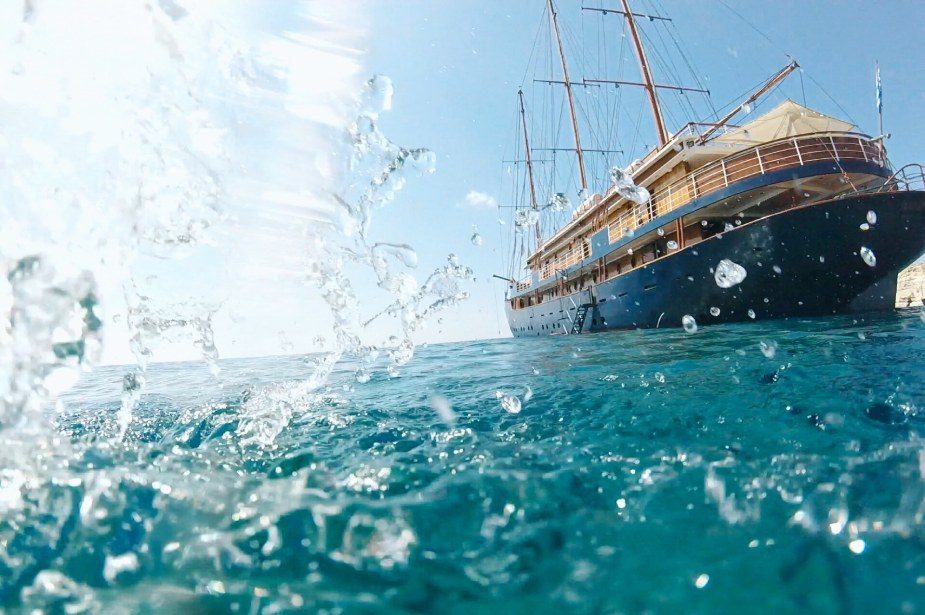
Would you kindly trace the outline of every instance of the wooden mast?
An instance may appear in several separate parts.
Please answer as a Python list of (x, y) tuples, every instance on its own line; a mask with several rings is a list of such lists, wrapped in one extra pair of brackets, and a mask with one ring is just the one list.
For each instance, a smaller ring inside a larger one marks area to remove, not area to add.
[(581, 184), (582, 190), (587, 190), (588, 187), (582, 148), (581, 146), (579, 128), (571, 84), (568, 71), (567, 63), (562, 44), (555, 8), (552, 0), (547, 0), (554, 37), (555, 37), (560, 58), (563, 75), (563, 80), (569, 106), (573, 130)]
[(650, 70), (643, 46), (639, 37), (633, 14), (629, 7), (628, 0), (622, 0), (623, 12), (632, 38), (642, 74), (645, 89), (647, 93), (654, 119), (659, 141), (659, 146), (664, 146), (668, 141), (668, 134), (664, 122), (656, 92), (655, 84), (652, 79)]
[(705, 142), (709, 136), (727, 123), (747, 105), (752, 103), (778, 84), (792, 72), (797, 69), (800, 65), (793, 59), (789, 64), (780, 70), (744, 101), (712, 126), (700, 136), (699, 142)]
[[(531, 151), (525, 114), (523, 93), (520, 89), (518, 92), (520, 107), (520, 113), (522, 122), (525, 150), (525, 160), (527, 168), (530, 188), (532, 210), (538, 212), (538, 208), (535, 187)], [(541, 232), (539, 218), (534, 226), (536, 239), (536, 249), (540, 249), (541, 239)]]

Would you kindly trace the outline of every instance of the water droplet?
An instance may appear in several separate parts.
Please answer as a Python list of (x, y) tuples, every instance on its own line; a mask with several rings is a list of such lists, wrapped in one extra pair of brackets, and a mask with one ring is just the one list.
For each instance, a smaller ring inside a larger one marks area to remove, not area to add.
[(855, 554), (859, 554), (863, 553), (866, 547), (865, 541), (861, 539), (855, 539), (850, 542), (848, 546), (850, 551)]
[(782, 273), (782, 269), (777, 265), (773, 265), (772, 268), (775, 273), (779, 275)]
[(664, 383), (666, 379), (665, 378), (664, 374), (660, 372), (656, 372), (653, 376), (656, 381), (660, 383)]
[(759, 342), (759, 347), (762, 353), (765, 357), (769, 359), (773, 359), (776, 353), (778, 346), (777, 342), (772, 340), (767, 342), (763, 340)]
[(710, 308), (710, 314), (715, 317), (720, 315), (721, 311), (719, 308), (714, 306)]
[(860, 255), (863, 260), (868, 266), (872, 267), (876, 267), (876, 257), (872, 250), (866, 246), (862, 246), (860, 250)]
[(871, 225), (875, 225), (877, 221), (877, 216), (875, 212), (871, 210), (867, 212), (866, 217), (867, 222)]
[(864, 222), (866, 223), (863, 223), (859, 226), (860, 230), (864, 231), (868, 231), (870, 227), (868, 223)]
[(669, 240), (667, 243), (667, 248), (670, 250), (674, 250), (678, 249), (678, 244), (677, 242), (673, 240)]
[(478, 232), (476, 232), (471, 236), (470, 240), (473, 245), (479, 247), (483, 244), (483, 240), (481, 236)]
[(706, 587), (709, 582), (710, 578), (708, 574), (700, 574), (696, 579), (694, 583), (695, 587), (699, 589)]
[(682, 325), (684, 329), (687, 333), (695, 333), (698, 327), (696, 321), (693, 316), (689, 315), (684, 315), (682, 318)]
[(107, 555), (104, 564), (103, 576), (107, 582), (112, 583), (116, 581), (121, 575), (135, 572), (139, 567), (139, 561), (137, 555), (133, 552), (128, 552), (120, 555)]
[(430, 406), (444, 423), (451, 426), (455, 425), (456, 419), (456, 414), (453, 410), (447, 398), (440, 395), (435, 395), (430, 398)]
[(661, 228), (660, 228), (656, 230), (659, 237), (664, 236), (664, 230)]
[(364, 384), (369, 382), (371, 378), (370, 372), (365, 368), (359, 368), (355, 373), (355, 378), (358, 383)]
[(722, 259), (718, 264), (715, 270), (714, 277), (716, 284), (722, 288), (729, 288), (742, 282), (747, 277), (747, 272), (744, 267), (728, 259)]
[(825, 261), (825, 257), (821, 255), (819, 257), (819, 261), (820, 263), (824, 263)]
[(524, 393), (523, 401), (524, 403), (528, 402), (532, 399), (533, 395), (533, 391), (531, 387), (527, 386)]
[(754, 310), (752, 309), (748, 309), (747, 314), (749, 318), (754, 319), (756, 318), (756, 314)]
[(533, 209), (522, 209), (516, 212), (514, 220), (515, 225), (520, 228), (530, 227), (536, 225), (539, 220), (539, 213)]
[(519, 398), (513, 395), (506, 394), (501, 391), (496, 391), (495, 395), (500, 401), (501, 407), (510, 414), (519, 414), (522, 408), (522, 404)]

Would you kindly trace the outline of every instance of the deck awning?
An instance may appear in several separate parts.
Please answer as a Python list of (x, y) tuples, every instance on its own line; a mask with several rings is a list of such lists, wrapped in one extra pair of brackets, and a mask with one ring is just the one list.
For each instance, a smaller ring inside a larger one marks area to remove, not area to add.
[(789, 137), (821, 132), (850, 132), (856, 127), (852, 124), (807, 108), (788, 99), (767, 113), (729, 132), (711, 140), (718, 143), (755, 145)]

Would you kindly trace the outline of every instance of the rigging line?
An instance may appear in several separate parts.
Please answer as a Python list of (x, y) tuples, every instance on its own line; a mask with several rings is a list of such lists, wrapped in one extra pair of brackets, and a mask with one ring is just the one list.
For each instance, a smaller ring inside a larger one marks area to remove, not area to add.
[(754, 25), (752, 23), (723, 0), (716, 0), (736, 16), (754, 31), (766, 40), (769, 44), (789, 57), (790, 55), (780, 47), (766, 34)]
[[(680, 30), (673, 21), (665, 28), (688, 69), (694, 78), (695, 82), (700, 89), (709, 90), (704, 85), (699, 72), (694, 65), (692, 61), (684, 50), (689, 47), (684, 41)], [(708, 105), (714, 112), (714, 116), (718, 118), (718, 114), (715, 109), (711, 95), (709, 91), (704, 95)], [(666, 13), (665, 7), (661, 6), (662, 15)], [(657, 6), (661, 5), (661, 2), (654, 1), (653, 4)]]
[[(644, 30), (641, 35), (647, 40), (649, 49), (653, 51), (656, 60), (664, 72), (668, 74), (669, 78), (679, 85), (681, 82), (678, 71), (677, 73), (669, 54), (667, 61), (660, 48), (651, 37)], [(690, 111), (692, 118), (697, 117), (697, 113), (684, 91), (678, 92), (684, 96), (678, 96), (679, 105), (684, 112)], [(667, 111), (673, 123), (677, 126), (685, 124), (682, 117), (680, 123), (670, 105)], [(686, 102), (688, 109), (684, 109)]]
[(531, 51), (528, 57), (525, 71), (520, 86), (522, 89), (525, 82), (531, 65), (533, 65), (533, 59), (539, 43), (541, 33), (544, 30), (543, 25), (548, 18), (546, 16), (546, 7), (544, 6), (540, 21), (538, 24)]
[[(718, 111), (724, 111), (728, 108), (735, 106), (738, 101), (756, 90), (771, 79), (776, 72), (771, 75), (759, 81), (754, 85), (748, 88), (739, 94), (735, 96), (727, 103), (718, 108)], [(774, 91), (780, 84), (767, 93), (769, 94)], [(760, 106), (760, 102), (754, 106)]]
[(645, 105), (645, 100), (641, 98), (641, 103), (637, 115), (637, 119), (634, 133), (633, 138), (631, 145), (630, 151), (635, 152), (637, 147), (637, 143), (640, 133), (641, 126), (643, 113), (643, 109)]
[(802, 67), (799, 71), (801, 91), (802, 97), (803, 106), (806, 106), (806, 99), (804, 83), (803, 78), (803, 72)]
[[(666, 61), (662, 56), (661, 52), (650, 36), (644, 31), (640, 29), (640, 33), (647, 43), (647, 49), (650, 53), (650, 57), (654, 57), (658, 66), (668, 75), (669, 79), (678, 82), (677, 78), (672, 72)], [(661, 109), (663, 114), (668, 116), (669, 121), (675, 125), (679, 124), (671, 105), (662, 104)], [(661, 103), (667, 102), (666, 98), (659, 98)], [(669, 137), (672, 131), (668, 129)]]
[(806, 76), (829, 98), (844, 115), (846, 117), (855, 125), (859, 125), (858, 123), (844, 108), (811, 74), (807, 72)]
[[(716, 0), (767, 41), (770, 45), (786, 55), (788, 58), (792, 59), (791, 55), (778, 45), (766, 34), (755, 26), (743, 16), (732, 8), (723, 0)], [(856, 125), (858, 124), (840, 104), (808, 71), (806, 75), (836, 106), (850, 121)]]

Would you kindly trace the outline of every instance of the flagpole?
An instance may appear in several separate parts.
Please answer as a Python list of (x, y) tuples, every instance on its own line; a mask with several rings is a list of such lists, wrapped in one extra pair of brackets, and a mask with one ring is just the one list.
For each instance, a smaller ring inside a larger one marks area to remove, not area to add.
[(881, 151), (881, 155), (883, 155), (885, 151), (885, 143), (884, 145), (885, 135), (883, 125), (882, 100), (882, 85), (879, 66), (879, 62), (875, 59), (875, 74), (876, 96), (876, 101), (878, 113), (880, 147)]

